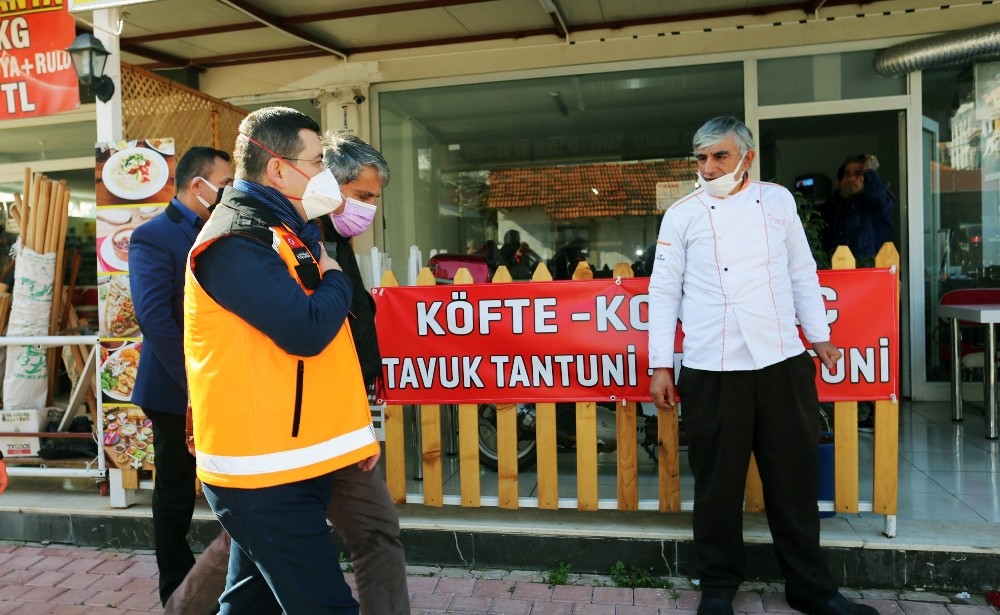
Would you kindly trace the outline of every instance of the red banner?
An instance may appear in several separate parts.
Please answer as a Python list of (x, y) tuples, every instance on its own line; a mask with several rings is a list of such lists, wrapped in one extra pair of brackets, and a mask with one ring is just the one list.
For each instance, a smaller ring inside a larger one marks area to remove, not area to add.
[[(582, 281), (378, 288), (372, 289), (377, 305), (377, 319), (387, 403), (458, 403), (528, 401), (578, 401), (649, 400), (648, 339), (648, 278)], [(898, 279), (894, 269), (866, 269), (846, 271), (823, 271), (819, 274), (834, 342), (845, 354), (834, 372), (820, 366), (817, 384), (821, 400), (872, 400), (898, 397)], [(679, 335), (676, 351), (681, 351)]]
[(74, 20), (64, 6), (62, 0), (46, 0), (42, 2), (10, 3), (0, 2), (0, 94), (0, 120), (41, 116), (78, 108), (80, 104), (77, 78), (69, 55), (65, 50), (75, 38)]

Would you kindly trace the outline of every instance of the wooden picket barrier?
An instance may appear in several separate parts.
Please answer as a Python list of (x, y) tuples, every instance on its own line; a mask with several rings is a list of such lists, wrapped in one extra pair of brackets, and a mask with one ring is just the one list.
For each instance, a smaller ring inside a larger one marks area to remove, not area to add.
[[(874, 484), (871, 504), (860, 502), (859, 485), (858, 402), (835, 402), (835, 510), (846, 514), (866, 509), (893, 519), (887, 523), (887, 533), (894, 534), (898, 495), (898, 401), (876, 401), (874, 421)], [(658, 501), (641, 501), (638, 496), (637, 437), (617, 438), (617, 509), (625, 511), (648, 510), (678, 512), (691, 506), (681, 502), (678, 410), (658, 410), (657, 421), (657, 443)], [(559, 500), (555, 403), (536, 403), (535, 432), (537, 451), (537, 508), (550, 509), (573, 506), (573, 499)], [(598, 497), (596, 402), (576, 403), (576, 509), (593, 510), (603, 507)], [(441, 408), (438, 404), (418, 405), (421, 438), (422, 494), (411, 494), (410, 501), (419, 501), (428, 506), (445, 506), (442, 476)], [(461, 507), (482, 507), (480, 478), (478, 404), (468, 403), (458, 405), (460, 502)], [(498, 507), (513, 510), (525, 503), (518, 495), (517, 424), (516, 403), (497, 406)], [(404, 414), (402, 405), (388, 405), (385, 410), (385, 455), (387, 482), (393, 501), (399, 504), (407, 503)], [(764, 508), (761, 481), (752, 457), (745, 492), (745, 511), (760, 512)], [(638, 409), (633, 401), (616, 406), (616, 425), (618, 434), (636, 434)], [(899, 267), (899, 256), (892, 244), (886, 243), (876, 257), (876, 267)], [(834, 269), (853, 269), (856, 261), (845, 246), (839, 247), (832, 260)], [(417, 285), (432, 285), (436, 283), (430, 269), (423, 269), (417, 279)], [(547, 281), (552, 279), (543, 262), (536, 270), (531, 281)], [(582, 262), (572, 279), (592, 279), (592, 270)], [(511, 283), (506, 267), (499, 267), (492, 283)], [(632, 277), (631, 266), (622, 263), (614, 269), (614, 277)], [(462, 268), (454, 278), (456, 284), (472, 284), (470, 273)], [(392, 272), (385, 273), (380, 285), (384, 287), (399, 286)]]

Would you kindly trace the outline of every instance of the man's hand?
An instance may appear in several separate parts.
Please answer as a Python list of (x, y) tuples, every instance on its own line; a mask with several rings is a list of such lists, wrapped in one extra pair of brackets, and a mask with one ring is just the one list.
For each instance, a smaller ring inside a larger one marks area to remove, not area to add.
[(660, 409), (671, 409), (675, 407), (676, 403), (676, 396), (673, 370), (670, 368), (655, 368), (651, 378), (650, 391), (654, 405)]
[(381, 455), (381, 451), (378, 452), (370, 457), (363, 460), (358, 463), (358, 468), (364, 471), (370, 471), (374, 469)]
[(834, 372), (834, 369), (837, 363), (842, 357), (842, 352), (828, 341), (826, 342), (818, 342), (813, 344), (813, 349), (820, 361), (830, 372)]
[(338, 262), (329, 256), (321, 246), (319, 264), (321, 275), (330, 270), (335, 270), (342, 271), (342, 269)]
[(869, 170), (876, 171), (879, 167), (879, 162), (877, 158), (874, 154), (867, 154), (865, 157), (865, 170)]
[(8, 485), (8, 476), (5, 461), (0, 460), (0, 495), (4, 492)]

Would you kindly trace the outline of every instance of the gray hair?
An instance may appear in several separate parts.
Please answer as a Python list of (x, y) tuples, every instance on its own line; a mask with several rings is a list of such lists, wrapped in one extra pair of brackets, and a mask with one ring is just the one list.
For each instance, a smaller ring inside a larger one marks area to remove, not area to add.
[(356, 179), (364, 167), (371, 166), (376, 170), (384, 186), (389, 183), (390, 173), (388, 165), (382, 154), (368, 143), (353, 135), (328, 133), (324, 138), (324, 161), (340, 185), (348, 183)]
[(697, 151), (714, 145), (725, 139), (730, 135), (734, 136), (740, 151), (741, 156), (756, 148), (752, 132), (742, 121), (730, 116), (719, 116), (708, 121), (698, 129), (693, 138), (693, 151)]

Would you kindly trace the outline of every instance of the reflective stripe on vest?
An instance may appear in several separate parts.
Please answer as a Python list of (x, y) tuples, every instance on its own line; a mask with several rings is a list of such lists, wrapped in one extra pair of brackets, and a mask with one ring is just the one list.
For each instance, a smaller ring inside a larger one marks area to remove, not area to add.
[(198, 467), (213, 473), (237, 476), (246, 476), (271, 473), (295, 469), (319, 463), (351, 452), (376, 441), (376, 435), (373, 426), (369, 424), (352, 432), (335, 437), (329, 440), (300, 449), (259, 455), (235, 456), (212, 455), (198, 450), (196, 456)]

